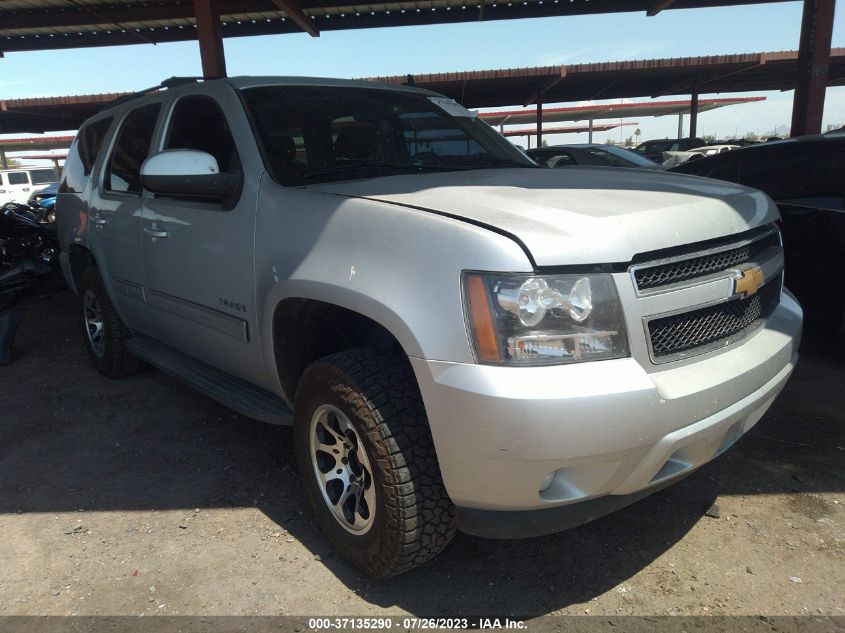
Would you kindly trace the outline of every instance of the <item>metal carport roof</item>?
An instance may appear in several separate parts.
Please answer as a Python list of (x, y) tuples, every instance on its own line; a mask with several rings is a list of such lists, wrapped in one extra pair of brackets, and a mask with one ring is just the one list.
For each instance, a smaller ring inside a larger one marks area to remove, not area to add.
[[(556, 108), (543, 108), (543, 123), (569, 121), (580, 121), (604, 119), (689, 114), (692, 103), (690, 99), (674, 101), (615, 103)], [(489, 124), (494, 126), (505, 125), (530, 124), (536, 122), (536, 109), (480, 113), (480, 116)], [(707, 111), (726, 106), (765, 101), (766, 97), (749, 97), (714, 99), (699, 99), (699, 112)], [(546, 133), (553, 133), (553, 130), (545, 130)]]
[[(624, 12), (641, 12), (653, 15), (662, 10), (782, 2), (787, 0), (424, 0), (363, 3), (359, 0), (217, 0), (222, 26), (222, 37), (286, 33), (306, 31), (316, 36), (320, 31), (393, 26), (471, 22), (519, 18), (545, 17)], [(193, 40), (197, 38), (195, 3), (189, 0), (0, 0), (0, 52), (5, 52)], [(208, 0), (202, 0), (199, 4), (209, 4)]]
[[(525, 68), (378, 77), (371, 79), (387, 83), (404, 83), (412, 80), (416, 85), (448, 95), (468, 107), (494, 107), (511, 104), (529, 105), (540, 100), (546, 103), (554, 103), (603, 99), (733, 92), (794, 89), (799, 74), (798, 51), (773, 52), (607, 62)], [(833, 48), (831, 52), (827, 86), (845, 85), (845, 48)]]

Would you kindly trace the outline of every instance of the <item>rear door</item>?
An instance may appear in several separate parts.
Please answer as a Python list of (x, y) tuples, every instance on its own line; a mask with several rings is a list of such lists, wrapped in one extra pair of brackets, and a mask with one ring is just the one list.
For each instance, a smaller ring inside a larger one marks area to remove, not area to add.
[(264, 171), (256, 165), (245, 169), (257, 156), (252, 134), (237, 95), (227, 86), (205, 86), (206, 94), (187, 94), (173, 100), (159, 149), (195, 149), (209, 153), (216, 159), (221, 172), (239, 172), (256, 175), (256, 181), (247, 177), (240, 193), (232, 199), (219, 202), (157, 195), (148, 198), (143, 211), (143, 256), (147, 302), (151, 309), (150, 321), (143, 326), (156, 338), (194, 357), (248, 380), (264, 378), (255, 372), (261, 367), (257, 343), (254, 273), (254, 232), (258, 177)]

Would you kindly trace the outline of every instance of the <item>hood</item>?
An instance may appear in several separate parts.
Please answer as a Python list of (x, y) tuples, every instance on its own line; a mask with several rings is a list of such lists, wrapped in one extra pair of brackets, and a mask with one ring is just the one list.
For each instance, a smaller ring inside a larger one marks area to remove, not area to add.
[(406, 175), (314, 185), (307, 189), (424, 209), (481, 224), (512, 235), (524, 244), (538, 266), (620, 263), (630, 262), (637, 254), (731, 235), (774, 221), (779, 217), (776, 207), (763, 193), (732, 183), (674, 173), (626, 168), (567, 167), (560, 169), (495, 169)]

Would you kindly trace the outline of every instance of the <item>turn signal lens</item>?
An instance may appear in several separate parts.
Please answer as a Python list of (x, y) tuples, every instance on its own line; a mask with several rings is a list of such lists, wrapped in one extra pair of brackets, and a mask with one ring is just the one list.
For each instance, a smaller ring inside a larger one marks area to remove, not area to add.
[(474, 335), (476, 353), (480, 362), (501, 362), (501, 355), (496, 337), (492, 313), (484, 281), (480, 276), (468, 275), (466, 281), (468, 304), (468, 310)]

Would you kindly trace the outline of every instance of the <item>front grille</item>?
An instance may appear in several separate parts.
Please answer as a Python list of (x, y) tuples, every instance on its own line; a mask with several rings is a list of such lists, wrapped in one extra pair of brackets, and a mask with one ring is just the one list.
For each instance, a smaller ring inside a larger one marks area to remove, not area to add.
[(753, 242), (735, 248), (697, 257), (639, 268), (634, 271), (634, 276), (639, 290), (647, 290), (685, 281), (724, 271), (748, 262), (756, 261), (770, 249), (780, 249), (780, 242), (777, 232), (767, 235)]
[(744, 299), (737, 299), (687, 312), (652, 320), (648, 324), (648, 334), (650, 339), (652, 356), (656, 360), (723, 343), (728, 344), (732, 340), (745, 334), (757, 327), (774, 311), (780, 300), (782, 281), (782, 275), (778, 275), (763, 286), (756, 294)]

